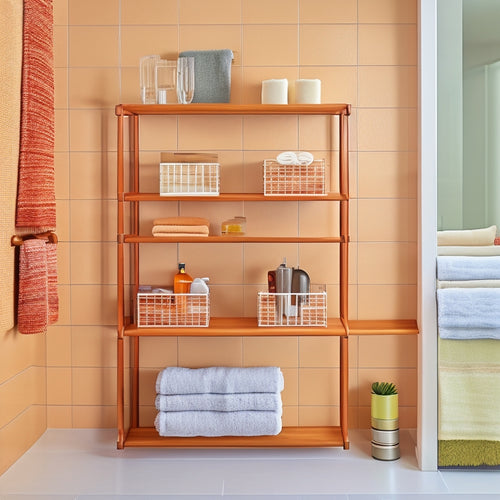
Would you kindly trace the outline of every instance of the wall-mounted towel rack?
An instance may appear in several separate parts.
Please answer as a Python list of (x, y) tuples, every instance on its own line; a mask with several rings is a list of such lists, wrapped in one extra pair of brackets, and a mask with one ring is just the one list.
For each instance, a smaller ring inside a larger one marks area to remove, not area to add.
[(40, 239), (47, 239), (51, 243), (55, 244), (58, 243), (58, 239), (57, 234), (51, 231), (40, 233), (39, 234), (17, 235), (13, 235), (11, 239), (11, 246), (21, 246), (25, 240), (37, 238)]

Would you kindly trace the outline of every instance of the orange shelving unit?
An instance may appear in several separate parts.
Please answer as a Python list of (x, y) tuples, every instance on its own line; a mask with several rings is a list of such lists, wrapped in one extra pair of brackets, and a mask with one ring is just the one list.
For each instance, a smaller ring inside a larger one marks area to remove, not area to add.
[[(118, 167), (117, 178), (118, 222), (117, 241), (118, 275), (117, 387), (118, 427), (117, 448), (132, 447), (337, 447), (349, 448), (347, 413), (348, 407), (348, 334), (417, 334), (415, 322), (348, 321), (348, 251), (349, 239), (348, 122), (350, 114), (350, 104), (287, 105), (246, 105), (224, 104), (156, 105), (122, 104), (115, 107), (118, 124)], [(314, 336), (338, 336), (340, 345), (340, 395), (339, 426), (317, 427), (285, 427), (278, 436), (195, 438), (161, 438), (154, 428), (139, 426), (138, 408), (139, 338), (149, 336)], [(136, 295), (140, 275), (138, 253), (140, 244), (212, 243), (221, 244), (235, 242), (258, 244), (267, 242), (296, 243), (335, 243), (339, 245), (339, 318), (328, 318), (327, 327), (258, 327), (257, 318), (214, 317), (207, 328), (193, 327), (158, 327), (138, 328), (135, 318), (125, 314), (126, 306), (125, 268), (131, 259), (132, 295)], [(162, 196), (158, 193), (141, 192), (139, 186), (139, 119), (150, 115), (327, 115), (339, 121), (336, 130), (338, 145), (338, 191), (307, 197), (299, 195), (265, 195), (261, 193), (221, 193), (217, 196)], [(139, 203), (153, 201), (223, 202), (246, 201), (251, 202), (300, 201), (306, 200), (317, 202), (337, 202), (339, 206), (339, 235), (335, 237), (291, 237), (225, 236), (163, 238), (141, 235), (139, 231)], [(125, 383), (125, 343), (128, 339), (131, 349), (130, 384)], [(130, 385), (130, 418), (125, 415), (125, 388)], [(126, 167), (124, 158), (126, 142), (130, 158)], [(125, 177), (131, 178), (129, 191), (125, 191)], [(128, 208), (131, 216), (125, 232), (125, 222)], [(124, 252), (128, 244), (134, 251)]]

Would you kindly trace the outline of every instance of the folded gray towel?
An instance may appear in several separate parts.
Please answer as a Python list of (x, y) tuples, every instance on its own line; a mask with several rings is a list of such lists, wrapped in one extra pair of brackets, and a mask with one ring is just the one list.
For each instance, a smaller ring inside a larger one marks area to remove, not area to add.
[(245, 368), (235, 367), (213, 367), (193, 369), (182, 367), (167, 367), (158, 374), (156, 382), (156, 394), (190, 394), (213, 393), (223, 394), (234, 393), (274, 393), (281, 392), (285, 386), (282, 371), (277, 367), (249, 367)]
[(187, 411), (185, 412), (159, 412), (155, 419), (155, 427), (160, 436), (179, 436), (183, 437), (206, 436), (210, 437), (223, 436), (243, 436), (276, 435), (280, 433), (282, 428), (281, 414), (277, 412), (267, 411), (208, 412), (202, 411)]
[(194, 57), (195, 85), (193, 103), (228, 103), (230, 100), (231, 76), (231, 67), (233, 56), (232, 50), (226, 49), (219, 50), (193, 51), (184, 51), (179, 54), (179, 57)]
[(238, 394), (197, 394), (167, 395), (157, 394), (155, 402), (156, 409), (160, 411), (216, 411), (227, 412), (256, 410), (282, 412), (282, 403), (280, 393), (240, 393)]

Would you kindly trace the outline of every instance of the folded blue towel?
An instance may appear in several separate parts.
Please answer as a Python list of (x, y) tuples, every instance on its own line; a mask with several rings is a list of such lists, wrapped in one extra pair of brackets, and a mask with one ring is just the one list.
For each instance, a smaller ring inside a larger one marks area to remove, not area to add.
[(155, 402), (156, 409), (160, 411), (220, 411), (227, 412), (256, 410), (282, 412), (282, 403), (280, 393), (239, 393), (237, 394), (195, 394), (167, 395), (157, 394)]
[(500, 288), (445, 288), (437, 290), (438, 318), (439, 334), (441, 338), (496, 338), (500, 330)]
[(233, 54), (231, 50), (227, 49), (219, 50), (191, 51), (184, 51), (179, 54), (179, 57), (193, 57), (194, 61), (195, 83), (193, 103), (228, 103), (230, 100), (231, 78), (231, 66), (233, 58)]
[(500, 256), (453, 256), (437, 256), (437, 279), (447, 281), (477, 280), (484, 279), (500, 279)]
[(223, 436), (243, 436), (276, 435), (280, 433), (282, 428), (281, 414), (273, 411), (252, 411), (218, 412), (192, 411), (180, 412), (166, 412), (160, 411), (155, 418), (155, 427), (160, 436), (176, 436), (185, 437), (206, 436), (210, 437)]
[(167, 367), (158, 374), (156, 382), (156, 394), (190, 394), (213, 393), (223, 394), (234, 393), (277, 393), (282, 391), (284, 387), (284, 381), (282, 371), (277, 367), (249, 367), (245, 368), (235, 367), (213, 367), (193, 369), (182, 367)]

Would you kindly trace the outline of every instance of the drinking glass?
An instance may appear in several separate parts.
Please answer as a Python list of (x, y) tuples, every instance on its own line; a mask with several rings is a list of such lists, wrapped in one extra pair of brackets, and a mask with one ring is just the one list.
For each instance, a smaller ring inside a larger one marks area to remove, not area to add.
[(176, 73), (177, 62), (170, 60), (160, 59), (156, 61), (155, 72), (156, 100), (156, 104), (167, 104), (168, 92), (175, 89)]
[(195, 83), (194, 70), (194, 57), (182, 57), (178, 59), (177, 68), (177, 94), (178, 102), (182, 104), (188, 104), (192, 102), (194, 94)]
[(140, 61), (140, 80), (141, 102), (144, 104), (156, 104), (155, 72), (156, 62), (160, 59), (160, 55), (149, 55), (141, 58)]

